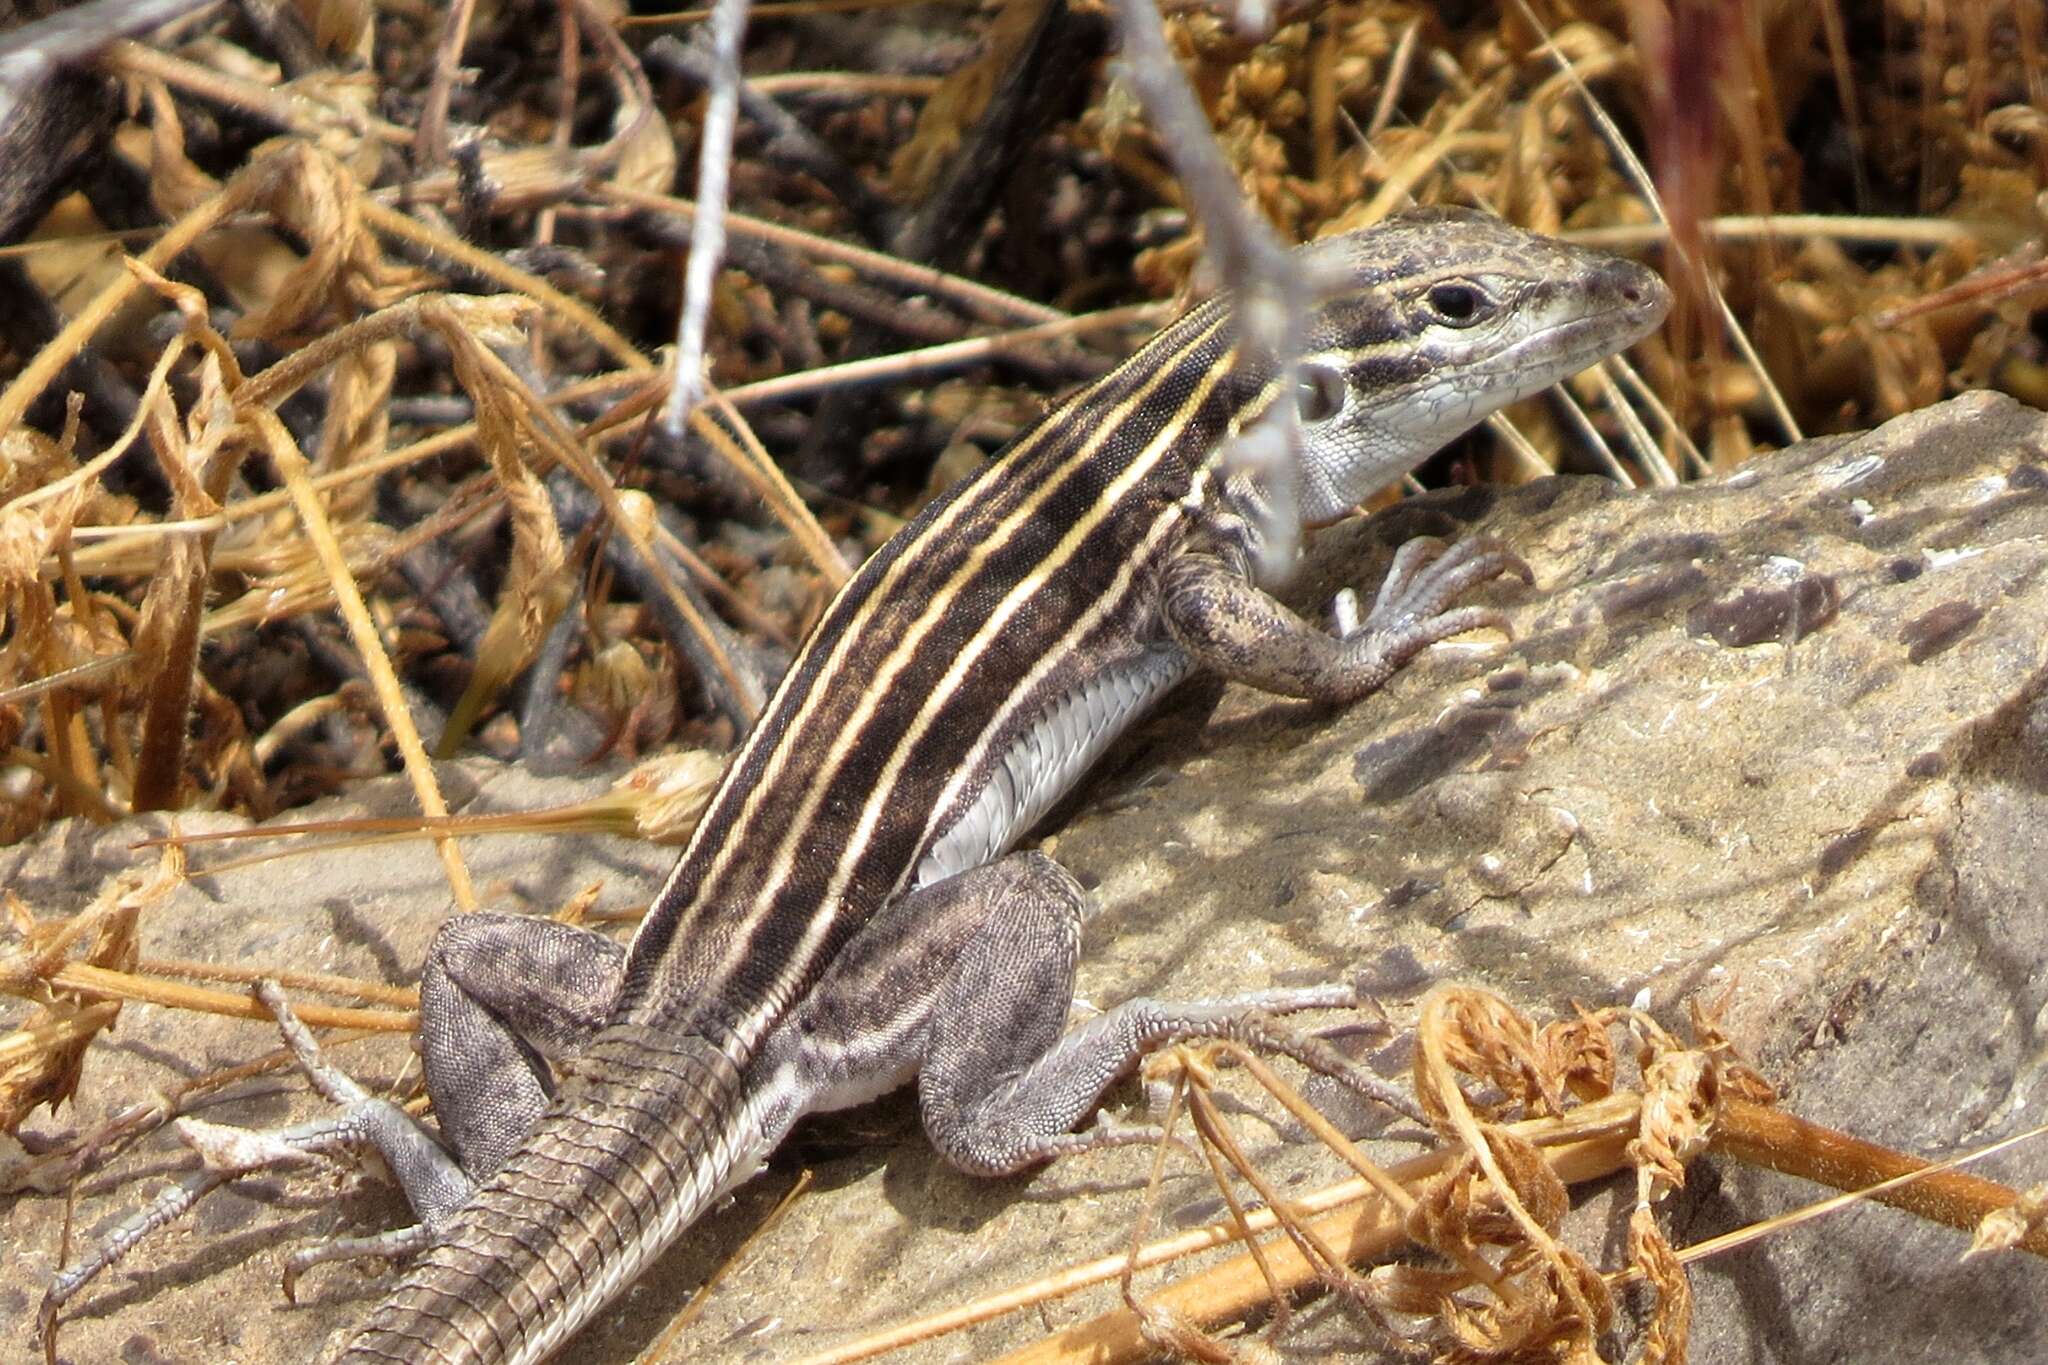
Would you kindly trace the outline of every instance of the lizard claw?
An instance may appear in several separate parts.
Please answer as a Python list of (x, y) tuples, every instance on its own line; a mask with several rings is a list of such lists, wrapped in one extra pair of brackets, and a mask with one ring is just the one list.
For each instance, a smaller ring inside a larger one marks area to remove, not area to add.
[[(1511, 634), (1505, 613), (1488, 606), (1453, 607), (1455, 600), (1479, 584), (1508, 574), (1533, 585), (1533, 572), (1521, 557), (1492, 537), (1474, 536), (1451, 545), (1435, 537), (1415, 537), (1399, 547), (1365, 619), (1356, 621), (1356, 595), (1342, 594), (1333, 606), (1342, 639), (1369, 643), (1373, 653), (1390, 673), (1431, 645), (1478, 628), (1495, 628)], [(1348, 622), (1344, 598), (1351, 597)]]
[(423, 1221), (374, 1235), (358, 1237), (338, 1237), (296, 1249), (288, 1256), (281, 1277), (281, 1289), (288, 1302), (297, 1303), (296, 1289), (299, 1278), (315, 1265), (353, 1259), (378, 1258), (394, 1261), (406, 1258), (424, 1248), (432, 1239), (434, 1230)]

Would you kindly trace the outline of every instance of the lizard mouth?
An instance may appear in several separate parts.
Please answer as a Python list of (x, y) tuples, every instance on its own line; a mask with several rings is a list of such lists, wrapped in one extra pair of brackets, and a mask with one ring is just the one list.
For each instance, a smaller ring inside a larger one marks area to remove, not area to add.
[(1502, 376), (1519, 375), (1538, 369), (1554, 371), (1556, 379), (1569, 377), (1606, 356), (1620, 351), (1653, 332), (1668, 311), (1669, 299), (1659, 286), (1658, 292), (1616, 303), (1611, 307), (1565, 319), (1522, 338), (1500, 352), (1495, 361)]

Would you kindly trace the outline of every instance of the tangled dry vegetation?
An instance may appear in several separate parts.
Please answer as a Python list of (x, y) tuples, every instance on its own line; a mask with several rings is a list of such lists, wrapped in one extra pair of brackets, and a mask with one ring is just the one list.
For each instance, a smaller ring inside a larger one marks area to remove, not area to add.
[[(55, 820), (207, 808), (266, 818), (368, 774), (407, 772), (461, 904), (472, 900), (428, 754), (571, 752), (575, 761), (731, 743), (833, 589), (935, 488), (986, 457), (1051, 395), (1108, 367), (1200, 273), (1201, 241), (1180, 182), (1113, 63), (1114, 19), (1088, 0), (936, 10), (815, 0), (754, 6), (724, 264), (709, 309), (710, 396), (678, 440), (655, 421), (694, 204), (676, 196), (696, 158), (706, 104), (701, 15), (628, 14), (610, 0), (430, 6), (415, 0), (244, 0), (195, 6), (157, 31), (101, 39), (70, 69), (17, 84), (0, 221), (0, 842), (29, 839)], [(1248, 200), (1290, 240), (1361, 225), (1409, 201), (1465, 203), (1660, 261), (1686, 305), (1629, 369), (1581, 381), (1576, 403), (1536, 402), (1423, 471), (1433, 481), (1592, 468), (1641, 482), (1696, 477), (1803, 434), (1863, 427), (1961, 389), (1994, 385), (2048, 404), (2034, 315), (2048, 159), (2048, 28), (2042, 3), (1538, 0), (1483, 6), (1288, 0), (1270, 37), (1245, 37), (1219, 7), (1172, 5), (1166, 32)], [(133, 944), (151, 872), (90, 914), (14, 900), (7, 988), (39, 1005), (0, 1055), (0, 1128), (68, 1092), (89, 1042), (148, 981)], [(1605, 1293), (1581, 1263), (1537, 1254), (1557, 1323), (1599, 1321)], [(1446, 1328), (1473, 1359), (1546, 1337), (1531, 1319)], [(697, 770), (654, 812), (658, 783), (622, 803), (657, 834), (686, 829)], [(1521, 1160), (1503, 1129), (1450, 1128), (1480, 1165)], [(1481, 1257), (1464, 1263), (1458, 1287), (1521, 1273)], [(57, 973), (83, 947), (99, 993)]]

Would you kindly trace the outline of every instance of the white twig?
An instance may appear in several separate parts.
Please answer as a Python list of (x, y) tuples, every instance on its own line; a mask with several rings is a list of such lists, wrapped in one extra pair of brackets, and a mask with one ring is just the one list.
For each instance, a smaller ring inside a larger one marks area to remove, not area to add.
[(701, 138), (690, 249), (685, 268), (683, 303), (678, 328), (676, 364), (664, 423), (671, 436), (681, 436), (688, 414), (703, 395), (704, 339), (717, 266), (723, 254), (731, 147), (736, 123), (740, 83), (739, 52), (744, 33), (749, 0), (716, 0), (710, 25), (711, 80)]
[[(1288, 251), (1269, 226), (1246, 208), (1239, 184), (1215, 139), (1207, 118), (1168, 47), (1161, 17), (1152, 0), (1115, 0), (1126, 77), (1144, 109), (1204, 231), (1205, 257), (1216, 278), (1229, 284), (1234, 294), (1238, 365), (1276, 373), (1283, 393), (1292, 394), (1307, 312), (1334, 282), (1310, 278), (1301, 258)], [(1272, 403), (1267, 416), (1222, 451), (1223, 477), (1242, 476), (1252, 479), (1264, 494), (1265, 522), (1251, 539), (1258, 548), (1257, 576), (1266, 582), (1281, 578), (1292, 565), (1298, 544), (1298, 489), (1299, 415), (1294, 401)]]

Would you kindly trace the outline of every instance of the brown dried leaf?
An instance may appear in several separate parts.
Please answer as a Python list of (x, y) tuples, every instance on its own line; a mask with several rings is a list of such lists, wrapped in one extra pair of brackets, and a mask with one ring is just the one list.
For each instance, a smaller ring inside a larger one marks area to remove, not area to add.
[(1569, 1208), (1569, 1196), (1565, 1185), (1545, 1160), (1539, 1147), (1501, 1128), (1489, 1126), (1483, 1130), (1488, 1144), (1514, 1196), (1542, 1229), (1553, 1232), (1558, 1228)]
[(1711, 1002), (1695, 995), (1689, 1002), (1690, 1026), (1697, 1047), (1715, 1057), (1718, 1073), (1717, 1080), (1722, 1094), (1760, 1105), (1774, 1105), (1778, 1098), (1776, 1088), (1738, 1056), (1721, 1026), (1721, 1014), (1733, 995), (1733, 987), (1721, 997)]
[(1560, 1248), (1556, 1256), (1533, 1262), (1501, 1286), (1502, 1297), (1481, 1304), (1454, 1299), (1440, 1320), (1453, 1345), (1437, 1357), (1440, 1362), (1473, 1365), (1531, 1361), (1603, 1362), (1596, 1343), (1612, 1320), (1612, 1301), (1601, 1275), (1574, 1253)]
[(361, 308), (380, 308), (420, 288), (429, 277), (422, 272), (386, 263), (375, 235), (361, 222), (359, 182), (335, 157), (301, 140), (278, 145), (279, 163), (270, 175), (266, 208), (310, 246), (307, 255), (276, 284), (268, 301), (242, 317), (235, 325), (234, 335), (272, 341), (290, 348), (302, 333), (323, 331), (337, 323), (352, 320)]
[(1640, 1205), (1632, 1212), (1629, 1225), (1630, 1263), (1655, 1293), (1656, 1304), (1643, 1335), (1643, 1365), (1682, 1365), (1687, 1357), (1691, 1308), (1690, 1288), (1685, 1269), (1659, 1228), (1649, 1207)]
[(0, 1039), (0, 1133), (12, 1134), (36, 1107), (47, 1103), (53, 1112), (74, 1093), (80, 1081), (82, 1058), (92, 1039), (115, 1021), (121, 1007), (118, 1001), (38, 1008), (13, 1032)]
[(1591, 1011), (1575, 1000), (1573, 1019), (1552, 1021), (1537, 1033), (1536, 1043), (1541, 1073), (1555, 1078), (1581, 1100), (1597, 1099), (1612, 1093), (1616, 1080), (1616, 1058), (1609, 1030), (1615, 1016), (1612, 1010)]
[(1439, 1122), (1449, 1117), (1454, 1102), (1461, 1110), (1472, 1106), (1461, 1090), (1455, 1102), (1449, 1092), (1457, 1089), (1456, 1072), (1498, 1087), (1508, 1099), (1503, 1108), (1519, 1104), (1537, 1115), (1562, 1113), (1562, 1075), (1545, 1071), (1546, 1057), (1526, 1019), (1491, 993), (1448, 985), (1433, 992), (1425, 1003), (1417, 1029), (1416, 1094), (1425, 1114), (1445, 1132), (1453, 1131)]
[(1461, 1270), (1438, 1269), (1408, 1264), (1393, 1264), (1376, 1267), (1368, 1277), (1381, 1306), (1388, 1311), (1422, 1317), (1435, 1317), (1443, 1313), (1459, 1311), (1454, 1295), (1471, 1287), (1473, 1277)]
[[(25, 425), (0, 435), (0, 494), (9, 495), (5, 505), (0, 505), (0, 605), (38, 581), (42, 564), (56, 542), (68, 535), (92, 491), (90, 485), (76, 484), (34, 502), (23, 501), (23, 495), (51, 484), (76, 468), (73, 459), (56, 443)], [(5, 610), (0, 608), (0, 624), (5, 624)]]
[(470, 326), (450, 309), (434, 308), (426, 319), (448, 346), (458, 381), (473, 402), (479, 439), (509, 506), (513, 533), (512, 554), (496, 610), (480, 644), (474, 675), (453, 713), (441, 746), (444, 754), (466, 734), (484, 704), (525, 667), (571, 596), (574, 588), (558, 524), (544, 486), (527, 461), (526, 413), (518, 398), (497, 381)]
[(175, 221), (219, 192), (221, 184), (186, 157), (182, 123), (169, 90), (160, 79), (138, 78), (139, 90), (151, 108), (150, 143), (150, 189), (152, 202), (166, 220)]
[(297, 0), (297, 7), (312, 29), (315, 42), (326, 50), (349, 53), (367, 61), (372, 54), (374, 6), (370, 0)]
[[(611, 181), (629, 188), (657, 194), (667, 194), (674, 185), (678, 160), (673, 134), (666, 120), (659, 117), (647, 117), (631, 129), (619, 151), (619, 157)], [(622, 120), (635, 116), (635, 111), (631, 105), (623, 105), (617, 117)]]
[(1447, 1171), (1424, 1184), (1404, 1223), (1407, 1236), (1418, 1244), (1436, 1249), (1454, 1260), (1468, 1261), (1476, 1257), (1482, 1247), (1516, 1245), (1523, 1241), (1519, 1225), (1495, 1203), (1481, 1195), (1490, 1188), (1475, 1159), (1468, 1153)]
[(72, 944), (91, 933), (94, 940), (82, 959), (91, 965), (124, 971), (132, 970), (138, 957), (136, 927), (140, 909), (170, 893), (183, 879), (185, 863), (181, 846), (167, 845), (153, 870), (129, 870), (114, 876), (93, 904), (72, 919), (55, 926), (34, 925), (20, 947), (0, 957), (0, 992), (41, 1001), (14, 1033), (0, 1040), (0, 1132), (12, 1133), (39, 1104), (57, 1108), (77, 1090), (84, 1054), (93, 1039), (119, 1016), (117, 1002), (86, 1003), (49, 989), (47, 980), (65, 961)]
[[(390, 341), (372, 343), (343, 357), (330, 372), (328, 399), (316, 469), (325, 474), (383, 455), (388, 445), (390, 396), (397, 363), (397, 346)], [(377, 486), (367, 479), (336, 486), (326, 495), (330, 515), (340, 521), (371, 515)]]
[(1689, 1050), (1660, 1053), (1644, 1068), (1639, 1133), (1627, 1146), (1630, 1161), (1637, 1166), (1639, 1208), (1645, 1210), (1669, 1191), (1685, 1186), (1685, 1163), (1705, 1149), (1719, 1102), (1718, 1074), (1708, 1053)]

